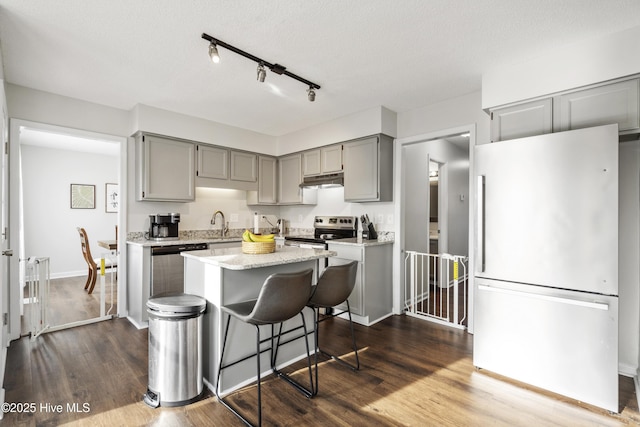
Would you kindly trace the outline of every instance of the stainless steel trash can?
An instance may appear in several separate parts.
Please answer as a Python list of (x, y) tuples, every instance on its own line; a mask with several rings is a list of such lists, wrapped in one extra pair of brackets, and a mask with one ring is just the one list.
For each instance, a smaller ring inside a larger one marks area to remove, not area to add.
[(205, 310), (206, 302), (202, 297), (181, 293), (160, 294), (147, 301), (147, 311), (149, 315), (148, 342), (148, 388), (143, 400), (151, 407), (166, 406), (182, 406), (197, 400), (203, 391), (202, 366), (202, 314)]

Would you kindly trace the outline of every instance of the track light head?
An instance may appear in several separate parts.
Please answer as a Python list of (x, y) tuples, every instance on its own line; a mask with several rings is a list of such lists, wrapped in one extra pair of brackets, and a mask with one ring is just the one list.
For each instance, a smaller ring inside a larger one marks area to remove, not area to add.
[(258, 65), (257, 70), (257, 80), (260, 82), (264, 82), (266, 77), (266, 71), (264, 66), (262, 62)]
[(307, 94), (310, 102), (315, 102), (315, 90), (320, 89), (321, 86), (288, 71), (286, 67), (277, 63), (273, 64), (242, 50), (223, 41), (215, 38), (203, 32), (201, 37), (210, 43), (208, 50), (212, 62), (219, 63), (220, 59), (217, 47), (218, 45), (230, 51), (242, 56), (259, 64), (256, 71), (256, 77), (259, 82), (264, 82), (266, 78), (266, 71), (267, 67), (274, 74), (287, 76), (300, 82), (308, 86)]
[(220, 62), (220, 59), (216, 45), (214, 42), (210, 42), (209, 49), (209, 55), (213, 63), (217, 63), (216, 64)]
[(308, 99), (310, 102), (314, 102), (316, 94), (314, 88), (310, 86), (308, 90), (307, 88), (308, 98)]

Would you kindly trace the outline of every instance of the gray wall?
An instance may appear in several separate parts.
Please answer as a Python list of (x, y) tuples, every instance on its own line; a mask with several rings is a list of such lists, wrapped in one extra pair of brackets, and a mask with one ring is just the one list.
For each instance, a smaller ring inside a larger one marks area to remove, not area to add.
[[(448, 223), (448, 234), (439, 236), (441, 240), (447, 239), (448, 253), (459, 255), (468, 255), (469, 191), (468, 185), (469, 167), (468, 153), (449, 142), (442, 140), (415, 143), (403, 147), (403, 164), (405, 203), (404, 210), (405, 242), (404, 249), (427, 253), (429, 249), (429, 215), (427, 210), (429, 193), (429, 170), (428, 159), (447, 164), (447, 174), (446, 179), (448, 183), (446, 193), (441, 196), (448, 199), (447, 219)], [(462, 201), (460, 195), (464, 196)]]

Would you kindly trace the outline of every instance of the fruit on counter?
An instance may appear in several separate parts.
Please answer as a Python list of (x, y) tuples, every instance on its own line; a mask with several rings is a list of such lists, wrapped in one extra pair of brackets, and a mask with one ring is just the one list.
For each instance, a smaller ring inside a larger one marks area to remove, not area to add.
[(251, 232), (247, 229), (243, 232), (242, 236), (242, 240), (246, 242), (271, 242), (275, 240), (275, 236), (274, 234), (262, 235), (257, 235)]

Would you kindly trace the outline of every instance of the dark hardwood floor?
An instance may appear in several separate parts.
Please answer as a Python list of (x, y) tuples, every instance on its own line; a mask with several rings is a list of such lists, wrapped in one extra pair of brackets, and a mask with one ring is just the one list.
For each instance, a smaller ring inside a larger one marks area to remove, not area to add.
[[(100, 277), (93, 293), (89, 295), (84, 289), (87, 276), (50, 279), (50, 286), (48, 320), (49, 326), (58, 326), (99, 317), (100, 313)], [(21, 327), (22, 335), (29, 334), (31, 327), (29, 319), (30, 310), (34, 307), (30, 304), (25, 304)], [(111, 279), (108, 273), (105, 277), (105, 285), (107, 302), (105, 312), (109, 310), (110, 302)], [(114, 302), (110, 314), (117, 314), (117, 293), (114, 288), (113, 300)], [(23, 292), (25, 300), (29, 298), (27, 286)], [(118, 282), (113, 280), (116, 287)]]
[[(475, 369), (472, 363), (472, 334), (407, 316), (394, 316), (368, 328), (355, 325), (362, 369), (354, 373), (330, 360), (320, 364), (320, 394), (312, 399), (306, 399), (283, 381), (269, 376), (263, 384), (263, 425), (292, 426), (399, 426), (404, 425), (437, 426), (604, 426), (640, 425), (640, 418), (632, 378), (620, 377), (620, 414), (615, 414)], [(150, 409), (141, 400), (147, 384), (147, 330), (138, 330), (125, 319), (117, 319), (43, 335), (33, 342), (26, 337), (10, 344), (5, 379), (6, 402), (36, 403), (37, 409), (34, 413), (6, 413), (1, 425), (16, 426), (88, 425), (96, 426), (241, 426), (240, 422), (208, 393), (198, 402), (184, 407)], [(321, 339), (328, 351), (347, 351), (349, 339), (348, 323), (340, 318), (323, 323)], [(251, 386), (233, 397), (235, 404), (253, 414), (256, 386)], [(303, 364), (299, 363), (284, 370), (303, 380)], [(63, 405), (61, 414), (45, 410), (44, 404)], [(81, 412), (68, 411), (67, 405), (74, 404)]]

